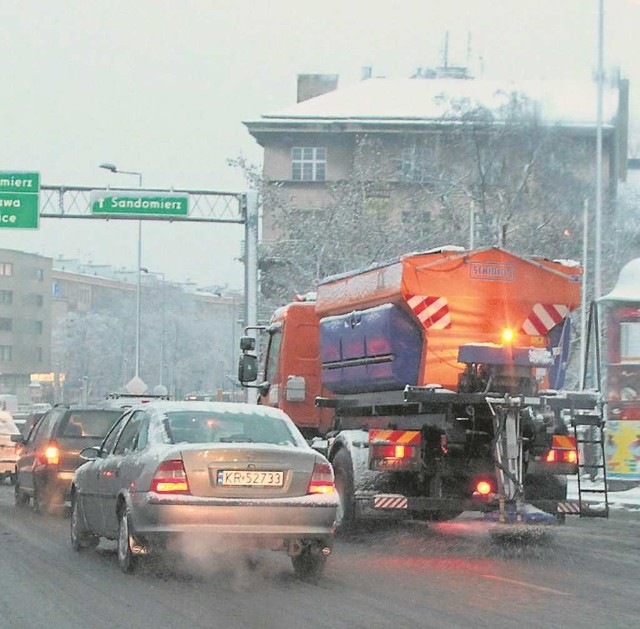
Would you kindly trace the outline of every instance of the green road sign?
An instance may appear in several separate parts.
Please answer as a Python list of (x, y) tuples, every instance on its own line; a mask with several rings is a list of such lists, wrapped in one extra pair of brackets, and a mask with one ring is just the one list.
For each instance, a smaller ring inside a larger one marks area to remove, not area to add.
[(105, 215), (115, 214), (122, 215), (188, 216), (188, 195), (173, 193), (146, 192), (123, 190), (114, 191), (106, 190), (92, 190), (90, 196), (91, 210), (92, 214)]
[(12, 228), (37, 229), (39, 225), (39, 206), (40, 174), (35, 172), (28, 172), (0, 171), (0, 228)]
[(22, 173), (12, 172), (0, 172), (0, 192), (7, 192), (30, 193), (37, 194), (40, 190), (40, 177), (39, 173), (33, 172)]

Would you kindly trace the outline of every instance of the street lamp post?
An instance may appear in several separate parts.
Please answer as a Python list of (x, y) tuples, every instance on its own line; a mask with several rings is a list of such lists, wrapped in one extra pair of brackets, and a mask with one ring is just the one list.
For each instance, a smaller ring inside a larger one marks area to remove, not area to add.
[[(140, 332), (141, 310), (141, 303), (140, 299), (141, 293), (141, 268), (142, 246), (142, 220), (138, 220), (138, 227), (137, 262), (137, 279), (136, 302), (136, 322), (135, 345), (135, 377), (139, 378), (140, 354)], [(138, 187), (142, 187), (142, 172), (119, 170), (114, 163), (101, 163), (100, 167), (113, 173), (120, 174), (134, 175), (138, 177)]]
[(603, 195), (602, 187), (603, 167), (603, 94), (604, 69), (603, 65), (604, 59), (604, 0), (598, 0), (598, 33), (597, 56), (597, 126), (596, 149), (596, 195), (594, 247), (595, 251), (594, 260), (594, 298), (598, 299), (601, 295), (601, 255), (602, 247), (601, 230)]
[(161, 324), (160, 347), (159, 383), (159, 386), (163, 386), (164, 355), (165, 318), (165, 274), (162, 272), (151, 271), (145, 267), (141, 267), (140, 270), (144, 273), (161, 277)]

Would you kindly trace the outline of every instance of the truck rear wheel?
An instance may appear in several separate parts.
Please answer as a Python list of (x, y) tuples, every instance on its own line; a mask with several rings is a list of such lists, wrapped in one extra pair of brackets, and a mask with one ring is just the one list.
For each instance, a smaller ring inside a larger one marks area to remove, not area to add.
[(334, 472), (336, 489), (339, 496), (339, 505), (336, 516), (337, 530), (342, 533), (352, 531), (356, 526), (355, 513), (354, 478), (352, 460), (350, 455), (347, 450), (343, 448), (336, 455), (332, 461)]
[(30, 497), (21, 490), (19, 484), (16, 483), (14, 491), (15, 506), (20, 507), (24, 507), (30, 503)]

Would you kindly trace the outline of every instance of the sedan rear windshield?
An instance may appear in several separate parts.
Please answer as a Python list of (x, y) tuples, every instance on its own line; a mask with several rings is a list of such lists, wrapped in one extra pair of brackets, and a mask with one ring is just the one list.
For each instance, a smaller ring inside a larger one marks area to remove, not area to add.
[(104, 437), (116, 420), (122, 413), (117, 410), (111, 410), (98, 409), (94, 410), (81, 410), (68, 412), (61, 422), (58, 432), (58, 434), (64, 437)]
[(214, 413), (203, 411), (176, 411), (166, 413), (165, 421), (169, 437), (172, 443), (256, 443), (286, 445), (298, 445), (297, 440), (285, 422), (276, 417), (235, 413)]

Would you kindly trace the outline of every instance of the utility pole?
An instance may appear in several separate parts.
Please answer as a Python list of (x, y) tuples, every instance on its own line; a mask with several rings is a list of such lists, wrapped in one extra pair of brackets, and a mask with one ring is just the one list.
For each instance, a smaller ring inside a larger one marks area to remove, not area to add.
[(594, 299), (598, 299), (602, 295), (601, 278), (601, 254), (602, 246), (601, 237), (602, 203), (603, 192), (602, 187), (603, 165), (603, 93), (604, 71), (603, 51), (604, 45), (603, 39), (604, 27), (604, 0), (599, 0), (598, 9), (598, 32), (597, 75), (597, 127), (596, 176), (596, 197), (595, 220), (595, 244), (594, 267)]
[[(259, 219), (258, 208), (258, 193), (250, 190), (246, 195), (245, 242), (245, 276), (246, 298), (245, 326), (257, 326), (257, 320), (258, 270), (257, 263), (258, 233), (258, 223)], [(257, 390), (250, 387), (247, 391), (248, 402), (257, 402)], [(254, 329), (251, 334), (256, 334)]]

